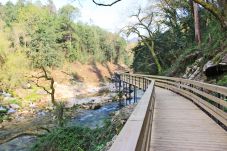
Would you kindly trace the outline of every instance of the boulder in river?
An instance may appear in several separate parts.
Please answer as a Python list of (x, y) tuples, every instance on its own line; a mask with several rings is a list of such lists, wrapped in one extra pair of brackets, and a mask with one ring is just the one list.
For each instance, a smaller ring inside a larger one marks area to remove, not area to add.
[(86, 110), (91, 108), (90, 107), (89, 105), (82, 104), (84, 105), (81, 105), (81, 108), (86, 109)]
[(11, 104), (9, 105), (10, 107), (11, 108), (15, 110), (20, 108), (20, 106), (16, 104)]
[(102, 105), (98, 103), (99, 104), (93, 104), (91, 105), (91, 109), (95, 110), (101, 108), (102, 106)]
[(12, 108), (10, 108), (7, 112), (7, 114), (12, 114), (16, 112), (16, 110)]

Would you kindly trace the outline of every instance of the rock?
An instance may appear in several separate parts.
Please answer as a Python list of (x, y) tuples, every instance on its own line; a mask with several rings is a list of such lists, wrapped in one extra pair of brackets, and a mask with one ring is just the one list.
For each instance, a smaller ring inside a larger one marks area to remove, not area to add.
[(7, 109), (1, 106), (0, 107), (0, 113), (6, 113), (7, 111)]
[(203, 72), (205, 72), (207, 68), (212, 67), (210, 66), (214, 66), (214, 64), (211, 60), (207, 62), (203, 67)]
[(49, 111), (55, 110), (54, 109), (54, 107), (52, 106), (47, 106), (45, 109)]
[(101, 108), (103, 106), (100, 104), (93, 104), (92, 106), (91, 104), (91, 109), (94, 110)]
[(36, 114), (39, 116), (45, 116), (47, 114), (43, 111), (41, 111)]
[(36, 94), (42, 95), (46, 95), (48, 93), (46, 91), (42, 90), (38, 90), (37, 89)]
[(226, 53), (222, 59), (221, 63), (223, 64), (227, 64), (227, 55)]
[(90, 106), (88, 105), (81, 105), (81, 109), (82, 108), (87, 110), (90, 109)]
[(31, 89), (31, 84), (29, 83), (24, 83), (23, 85), (22, 83), (22, 88), (25, 89)]
[(7, 101), (14, 100), (16, 98), (10, 97), (4, 97), (3, 101)]
[(10, 107), (11, 108), (15, 110), (20, 108), (20, 106), (16, 104), (11, 104), (9, 105)]
[(12, 108), (10, 108), (7, 112), (7, 114), (12, 114), (16, 112), (16, 110)]
[(116, 116), (120, 114), (120, 111), (116, 111), (115, 114)]
[(3, 97), (12, 97), (12, 95), (3, 91), (2, 93)]
[(0, 129), (3, 129), (4, 127), (4, 125), (0, 124)]
[(195, 78), (200, 72), (200, 68), (198, 66), (197, 68), (192, 75), (189, 76), (189, 79), (195, 79)]

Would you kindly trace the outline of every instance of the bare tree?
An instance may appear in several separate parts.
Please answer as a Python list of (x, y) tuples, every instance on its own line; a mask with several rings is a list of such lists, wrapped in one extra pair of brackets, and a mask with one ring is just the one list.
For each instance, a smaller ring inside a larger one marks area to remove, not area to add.
[[(152, 28), (152, 23), (154, 14), (153, 13), (147, 14), (143, 17), (141, 17), (142, 12), (141, 9), (139, 9), (137, 14), (130, 16), (136, 18), (138, 22), (130, 26), (127, 26), (122, 29), (122, 30), (126, 32), (128, 36), (132, 33), (137, 34), (138, 37), (141, 38), (142, 42), (149, 48), (151, 55), (154, 60), (155, 64), (157, 67), (158, 73), (161, 73), (162, 69), (161, 65), (155, 51), (154, 46), (154, 39), (153, 32), (151, 28)], [(141, 32), (141, 30), (146, 31), (148, 35), (143, 35)]]
[[(46, 93), (47, 91), (47, 94), (51, 95), (51, 101), (54, 106), (57, 106), (58, 105), (56, 101), (55, 100), (55, 95), (54, 80), (52, 76), (51, 78), (50, 74), (49, 76), (45, 68), (43, 66), (42, 69), (43, 73), (42, 74), (40, 73), (39, 72), (38, 76), (36, 76), (32, 75), (32, 79), (33, 79), (32, 81), (36, 86), (42, 88)], [(49, 89), (44, 86), (40, 84), (40, 80), (43, 79), (51, 82), (50, 83)]]
[[(56, 107), (56, 115), (58, 122), (59, 125), (62, 126), (63, 126), (64, 107), (64, 104), (60, 102), (56, 102), (55, 97), (54, 79), (54, 78), (49, 75), (48, 76), (47, 70), (43, 67), (41, 67), (42, 71), (43, 72), (38, 73), (38, 75), (36, 76), (32, 75), (32, 81), (36, 86), (41, 88), (51, 96), (51, 100), (52, 104)], [(46, 87), (40, 84), (40, 80), (43, 80), (50, 81), (49, 86), (49, 88)]]

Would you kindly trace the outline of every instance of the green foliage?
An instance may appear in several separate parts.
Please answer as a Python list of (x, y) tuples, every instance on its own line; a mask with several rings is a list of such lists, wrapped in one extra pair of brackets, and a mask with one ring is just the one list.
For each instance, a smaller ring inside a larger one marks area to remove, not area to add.
[(221, 77), (217, 82), (218, 85), (227, 87), (227, 75), (225, 75)]
[(41, 98), (42, 97), (38, 94), (37, 94), (36, 90), (34, 90), (26, 96), (25, 97), (24, 99), (27, 101), (30, 101), (35, 102)]
[(28, 61), (25, 55), (26, 54), (24, 54), (20, 52), (13, 52), (11, 53), (6, 53), (6, 55), (4, 64), (0, 67), (0, 89), (10, 90), (11, 89), (20, 86), (24, 81), (25, 83), (26, 79), (24, 76), (25, 72), (27, 71), (29, 62)]
[[(203, 63), (214, 58), (215, 63), (220, 60), (220, 56), (215, 57), (217, 54), (217, 52), (222, 52), (224, 47), (226, 46), (226, 36), (225, 38), (226, 31), (223, 32), (220, 25), (212, 15), (204, 9), (200, 8), (199, 12), (200, 18), (200, 22), (201, 34), (202, 40), (200, 45), (196, 44), (194, 36), (194, 18), (192, 13), (192, 9), (188, 1), (184, 0), (185, 1), (163, 1), (160, 7), (163, 14), (163, 17), (159, 25), (154, 31), (153, 35), (153, 39), (148, 39), (148, 41), (154, 40), (155, 51), (164, 70), (161, 74), (172, 76), (179, 76), (183, 74), (188, 66), (195, 62), (196, 59), (203, 58)], [(153, 74), (157, 73), (153, 71), (157, 70), (152, 66), (153, 62), (150, 56), (146, 47), (141, 48), (140, 42), (137, 47), (133, 49), (134, 55), (133, 68), (136, 72), (140, 72)], [(196, 52), (200, 52), (200, 56), (190, 58), (190, 56)], [(139, 56), (139, 59), (135, 57)]]
[[(107, 61), (115, 63), (129, 63), (128, 59), (128, 55), (125, 51), (126, 41), (117, 34), (110, 33), (98, 27), (74, 22), (79, 15), (79, 9), (71, 5), (67, 5), (56, 11), (54, 4), (51, 0), (45, 5), (40, 2), (34, 3), (21, 0), (15, 4), (8, 2), (4, 5), (0, 5), (0, 82), (0, 89), (9, 90), (17, 87), (27, 80), (24, 75), (29, 68), (52, 67), (59, 67), (67, 61), (72, 62), (78, 61), (84, 63), (98, 62), (103, 63)], [(32, 98), (37, 96), (28, 96), (28, 100)]]
[(0, 110), (0, 123), (4, 121), (2, 120), (8, 120), (9, 118), (9, 116), (7, 114), (7, 110)]
[(67, 151), (71, 150), (80, 151), (98, 151), (102, 149), (108, 141), (110, 141), (114, 135), (118, 134), (121, 128), (122, 128), (122, 124), (118, 123), (119, 124), (114, 124), (109, 121), (107, 121), (104, 127), (93, 129), (88, 128), (84, 127), (68, 127), (58, 128), (40, 138), (34, 146), (33, 149), (35, 151), (43, 151), (50, 150)]
[(9, 104), (16, 104), (20, 106), (22, 106), (22, 101), (19, 99), (11, 99), (6, 102)]
[(64, 6), (59, 11), (55, 11), (53, 2), (49, 1), (47, 5), (29, 3), (21, 1), (15, 5), (9, 2), (5, 5), (0, 6), (3, 18), (3, 23), (4, 21), (7, 27), (12, 27), (13, 28), (8, 30), (13, 34), (15, 30), (24, 30), (16, 33), (18, 37), (11, 36), (12, 47), (16, 47), (19, 41), (20, 46), (23, 47), (29, 59), (31, 59), (31, 67), (39, 67), (43, 66), (56, 67), (61, 66), (64, 61), (67, 60), (71, 62), (78, 61), (84, 63), (88, 63), (93, 61), (102, 62), (109, 61), (117, 63), (124, 63), (127, 58), (127, 52), (122, 55), (125, 50), (126, 43), (119, 35), (108, 32), (98, 27), (74, 22), (79, 15), (79, 9), (69, 4)]
[(63, 127), (65, 122), (64, 115), (64, 110), (65, 106), (64, 102), (59, 102), (56, 107), (55, 112), (57, 118), (58, 124), (60, 127)]
[(150, 54), (150, 52), (148, 48), (147, 49), (146, 45), (138, 44), (140, 45), (138, 45), (133, 49), (134, 55), (132, 67), (134, 70), (134, 72), (141, 73), (141, 72), (147, 74), (156, 74), (157, 70), (156, 71), (156, 67)]

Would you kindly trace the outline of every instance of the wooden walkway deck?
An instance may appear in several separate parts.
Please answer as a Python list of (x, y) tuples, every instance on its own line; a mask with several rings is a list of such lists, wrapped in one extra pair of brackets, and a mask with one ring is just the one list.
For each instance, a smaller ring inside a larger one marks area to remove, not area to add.
[(201, 110), (189, 100), (170, 91), (162, 88), (156, 87), (155, 89), (156, 99), (154, 113), (151, 138), (150, 149), (152, 151), (214, 151), (227, 151), (227, 132), (223, 129), (217, 124)]

